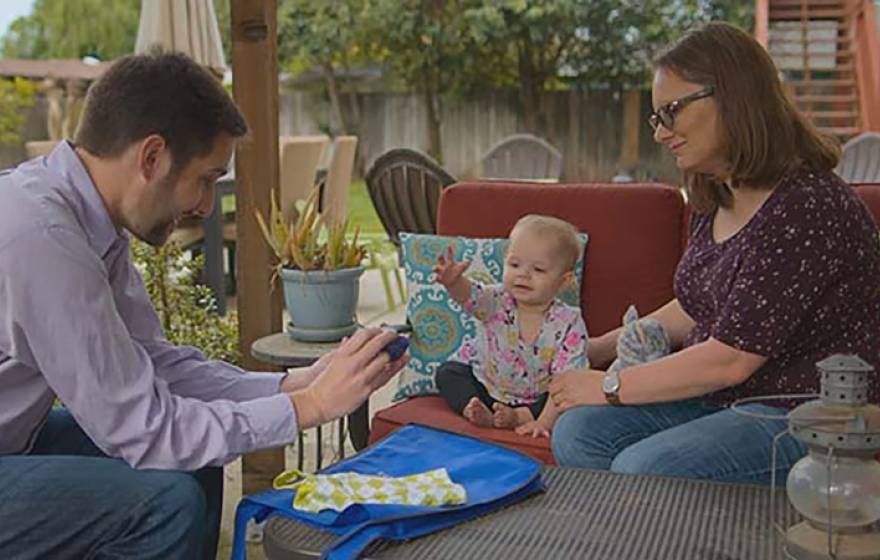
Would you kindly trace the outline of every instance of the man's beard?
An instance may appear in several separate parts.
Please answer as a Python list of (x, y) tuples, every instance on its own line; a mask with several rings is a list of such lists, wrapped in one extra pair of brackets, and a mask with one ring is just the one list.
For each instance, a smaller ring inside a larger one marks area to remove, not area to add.
[(167, 242), (171, 234), (174, 230), (174, 219), (164, 220), (151, 228), (146, 234), (139, 236), (141, 240), (155, 247), (161, 247)]

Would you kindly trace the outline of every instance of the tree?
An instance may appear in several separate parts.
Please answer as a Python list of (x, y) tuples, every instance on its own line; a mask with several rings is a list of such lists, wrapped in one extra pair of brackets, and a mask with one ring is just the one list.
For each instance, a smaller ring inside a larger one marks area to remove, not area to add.
[(2, 41), (2, 53), (3, 57), (40, 59), (53, 58), (81, 58), (89, 55), (106, 61), (133, 52), (139, 22), (140, 0), (80, 0), (73, 2), (66, 0), (36, 0), (31, 14), (14, 20)]
[(700, 11), (703, 19), (716, 20), (723, 20), (737, 25), (748, 32), (753, 33), (755, 21), (755, 2), (751, 0), (700, 0)]
[(606, 3), (605, 9), (599, 11), (589, 20), (584, 41), (579, 42), (570, 55), (569, 61), (572, 78), (579, 86), (604, 87), (619, 90), (645, 87), (650, 79), (651, 63), (660, 50), (673, 42), (687, 30), (708, 20), (727, 20), (749, 30), (754, 22), (753, 2), (743, 0), (630, 0), (623, 2)]
[(498, 87), (517, 87), (526, 130), (540, 133), (544, 126), (541, 99), (545, 91), (564, 87), (566, 83), (580, 87), (597, 87), (620, 91), (646, 85), (652, 60), (657, 51), (695, 23), (711, 19), (729, 19), (748, 29), (753, 15), (752, 2), (743, 0), (556, 0), (499, 0), (489, 3), (479, 0), (465, 0), (463, 13), (470, 57), (478, 57), (466, 64), (471, 73), (481, 68), (492, 70), (479, 76), (482, 81)]
[(349, 104), (352, 117), (352, 123), (346, 122), (340, 99), (341, 93), (337, 74), (340, 69), (348, 71), (352, 63), (363, 61), (362, 52), (363, 18), (368, 6), (365, 0), (338, 0), (332, 3), (309, 0), (286, 0), (279, 8), (279, 57), (289, 69), (294, 71), (316, 67), (321, 69), (330, 102), (332, 115), (331, 132), (343, 134), (358, 131), (360, 117), (356, 97), (353, 92), (349, 92)]
[(394, 77), (398, 79), (411, 89), (420, 92), (423, 96), (427, 112), (429, 139), (429, 153), (436, 159), (442, 162), (441, 127), (441, 95), (454, 90), (461, 80), (467, 46), (465, 42), (466, 34), (461, 16), (462, 0), (371, 0), (367, 19), (370, 36), (374, 37), (377, 56), (384, 61)]
[(537, 132), (543, 127), (540, 106), (543, 93), (551, 82), (555, 81), (572, 45), (578, 40), (578, 29), (595, 5), (608, 3), (604, 0), (587, 2), (580, 0), (499, 0), (490, 4), (479, 0), (466, 0), (463, 15), (469, 33), (468, 45), (475, 52), (485, 52), (486, 61), (478, 61), (477, 66), (500, 69), (494, 78), (495, 85), (517, 85), (519, 93), (525, 126), (528, 131)]

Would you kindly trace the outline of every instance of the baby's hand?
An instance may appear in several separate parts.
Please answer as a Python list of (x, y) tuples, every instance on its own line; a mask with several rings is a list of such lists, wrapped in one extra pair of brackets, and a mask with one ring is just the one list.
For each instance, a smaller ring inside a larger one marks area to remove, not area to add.
[(550, 438), (550, 429), (538, 420), (533, 420), (517, 427), (515, 430), (517, 434), (525, 436), (530, 436), (533, 438), (543, 437)]
[(465, 261), (457, 264), (454, 259), (453, 250), (452, 246), (448, 246), (445, 256), (442, 252), (438, 257), (437, 262), (433, 269), (437, 282), (448, 288), (453, 285), (459, 280), (470, 265), (470, 261)]

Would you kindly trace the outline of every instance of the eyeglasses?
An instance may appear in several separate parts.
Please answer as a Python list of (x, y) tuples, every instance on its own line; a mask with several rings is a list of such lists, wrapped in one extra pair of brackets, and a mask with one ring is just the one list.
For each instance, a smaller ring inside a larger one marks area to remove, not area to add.
[(672, 130), (674, 123), (676, 114), (689, 104), (694, 101), (711, 96), (714, 92), (714, 88), (708, 85), (706, 88), (679, 98), (664, 105), (659, 108), (648, 117), (648, 121), (653, 130), (657, 130), (661, 125), (668, 130)]

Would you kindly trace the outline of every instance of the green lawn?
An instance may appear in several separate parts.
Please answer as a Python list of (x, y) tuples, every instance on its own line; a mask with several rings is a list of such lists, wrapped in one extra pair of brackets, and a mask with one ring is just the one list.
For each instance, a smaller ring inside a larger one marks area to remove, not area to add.
[(384, 236), (385, 232), (376, 212), (368, 193), (365, 182), (361, 179), (353, 182), (349, 194), (348, 206), (352, 223), (354, 225), (360, 226), (362, 233), (372, 237), (377, 234)]
[[(376, 237), (385, 238), (385, 233), (373, 206), (366, 188), (365, 182), (361, 179), (355, 181), (351, 184), (348, 203), (351, 220), (353, 225), (360, 226), (363, 237), (370, 238)], [(224, 213), (235, 213), (236, 202), (234, 196), (226, 196), (222, 201), (221, 206)]]

